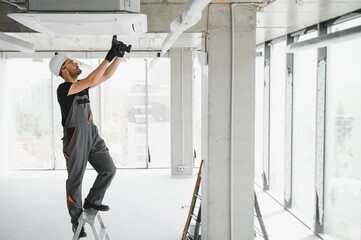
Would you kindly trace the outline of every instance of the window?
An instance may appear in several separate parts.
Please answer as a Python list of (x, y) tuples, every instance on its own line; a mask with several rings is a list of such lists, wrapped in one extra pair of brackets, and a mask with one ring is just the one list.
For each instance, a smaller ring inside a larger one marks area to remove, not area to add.
[(149, 70), (148, 89), (148, 138), (151, 161), (150, 166), (151, 168), (162, 167), (170, 167), (171, 160), (170, 158), (171, 154), (170, 152), (171, 148), (170, 141), (171, 143), (170, 134), (170, 58), (160, 58), (158, 62), (153, 68)]
[(9, 105), (8, 110), (9, 123), (8, 136), (10, 151), (10, 168), (15, 169), (50, 169), (54, 168), (53, 153), (52, 104), (53, 99), (52, 90), (52, 84), (48, 67), (48, 61), (34, 61), (31, 59), (9, 59), (7, 63), (7, 73)]
[[(333, 45), (328, 48), (328, 71), (326, 103), (326, 116), (325, 187), (325, 207), (324, 230), (327, 239), (348, 240), (360, 240), (361, 232), (361, 154), (360, 142), (361, 136), (361, 110), (360, 106), (361, 98), (360, 63), (359, 58), (361, 54), (360, 38)], [(351, 25), (361, 24), (360, 18), (352, 21), (337, 25), (338, 30)], [(336, 31), (333, 26), (330, 31)]]
[(150, 167), (170, 167), (170, 62), (168, 58), (160, 58), (157, 64), (150, 69), (147, 66), (151, 59), (146, 59), (130, 59), (122, 63), (111, 81), (107, 82), (101, 86), (101, 124), (102, 134), (110, 150), (114, 161), (117, 167), (136, 168), (144, 168), (147, 166), (148, 154), (148, 146), (151, 159)]
[(284, 199), (284, 168), (285, 136), (285, 88), (286, 62), (285, 52), (286, 42), (282, 41), (271, 46), (271, 66), (270, 89), (270, 184), (270, 190), (276, 199), (282, 203)]
[[(293, 92), (293, 125), (292, 154), (293, 158), (292, 167), (292, 211), (305, 223), (309, 226), (313, 226), (313, 216), (315, 209), (315, 164), (316, 112), (317, 67), (317, 48), (305, 51), (301, 51), (294, 54), (294, 69)], [(300, 36), (298, 40), (303, 41), (312, 38), (317, 37), (317, 32), (315, 32)]]
[[(168, 58), (160, 58), (158, 65), (146, 74), (149, 59), (135, 58), (121, 63), (111, 80), (89, 91), (94, 121), (106, 143), (117, 167), (122, 168), (145, 168), (148, 157), (148, 145), (152, 161), (150, 167), (170, 167), (170, 62)], [(52, 76), (48, 69), (49, 58), (33, 57), (37, 60), (16, 58), (6, 60), (7, 70), (4, 77), (9, 84), (6, 83), (8, 95), (6, 108), (9, 126), (5, 134), (9, 143), (10, 167), (14, 169), (66, 169), (66, 163), (62, 149), (63, 128), (61, 124), (61, 114), (56, 94), (58, 85), (64, 82), (62, 78)], [(70, 57), (77, 59), (83, 72), (80, 78), (84, 77), (97, 67), (102, 59), (98, 58), (85, 58), (81, 53), (69, 54)], [(20, 65), (22, 71), (18, 70)]]
[(147, 142), (145, 134), (137, 130), (146, 126), (146, 116), (144, 110), (146, 103), (146, 69), (144, 59), (130, 59), (125, 62), (121, 62), (120, 66), (110, 81), (108, 81), (101, 85), (101, 97), (102, 101), (101, 110), (101, 128), (102, 136), (107, 144), (111, 155), (115, 163), (118, 168), (146, 168), (146, 162), (145, 151)]
[(263, 47), (258, 49), (257, 50), (256, 61), (256, 77), (255, 94), (256, 98), (255, 125), (255, 183), (261, 186), (263, 185), (262, 175), (263, 171), (263, 107), (264, 77), (264, 53)]

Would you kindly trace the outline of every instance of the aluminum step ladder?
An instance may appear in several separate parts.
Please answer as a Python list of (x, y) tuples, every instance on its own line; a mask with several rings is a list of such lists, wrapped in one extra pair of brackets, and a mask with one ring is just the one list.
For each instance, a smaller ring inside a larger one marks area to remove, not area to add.
[[(79, 224), (77, 229), (73, 236), (72, 240), (78, 240), (81, 230), (82, 227), (87, 223), (91, 226), (93, 234), (96, 240), (102, 240), (107, 239), (105, 240), (110, 240), (109, 236), (107, 232), (107, 228), (105, 226), (100, 214), (98, 210), (92, 209), (85, 209), (81, 215), (78, 220)], [(95, 225), (96, 221), (96, 219), (98, 219), (100, 227), (99, 231), (97, 231), (97, 229)]]

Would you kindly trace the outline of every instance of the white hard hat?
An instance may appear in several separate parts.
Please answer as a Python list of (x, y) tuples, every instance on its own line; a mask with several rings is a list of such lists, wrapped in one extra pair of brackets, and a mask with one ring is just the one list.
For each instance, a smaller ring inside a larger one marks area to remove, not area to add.
[(50, 70), (55, 76), (59, 76), (60, 71), (63, 64), (67, 59), (68, 57), (62, 54), (58, 53), (56, 53), (56, 55), (52, 57), (49, 63), (49, 68)]

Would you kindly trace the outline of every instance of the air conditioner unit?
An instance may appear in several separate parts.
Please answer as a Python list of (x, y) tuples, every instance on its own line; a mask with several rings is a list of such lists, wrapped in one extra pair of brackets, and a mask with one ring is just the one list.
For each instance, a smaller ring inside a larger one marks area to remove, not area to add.
[(67, 0), (63, 1), (53, 0), (29, 0), (28, 8), (28, 12), (22, 13), (12, 13), (8, 14), (9, 17), (30, 28), (39, 32), (57, 35), (123, 35), (138, 34), (147, 32), (147, 16), (143, 14), (139, 13), (140, 9), (140, 0), (77, 0), (73, 1)]
[(140, 13), (140, 0), (73, 0), (61, 0), (63, 1), (55, 0), (29, 0), (28, 7), (28, 11), (52, 11), (59, 12), (72, 11), (70, 12), (79, 11), (94, 11), (98, 12), (109, 11), (123, 11), (136, 13)]

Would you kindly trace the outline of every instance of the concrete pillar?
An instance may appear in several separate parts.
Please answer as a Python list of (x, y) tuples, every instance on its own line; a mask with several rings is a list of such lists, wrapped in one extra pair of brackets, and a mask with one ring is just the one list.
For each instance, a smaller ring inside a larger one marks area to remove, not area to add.
[(207, 146), (201, 145), (206, 152), (201, 155), (205, 160), (203, 171), (202, 186), (202, 239), (213, 240), (248, 240), (254, 238), (254, 148), (255, 138), (254, 134), (255, 120), (255, 7), (240, 5), (223, 5), (212, 5), (210, 10), (210, 27), (207, 40), (208, 58), (208, 87), (202, 88), (209, 93), (205, 95), (203, 101), (208, 98), (208, 103), (202, 111), (203, 115), (202, 125), (207, 125), (208, 131), (202, 133), (202, 141), (207, 141)]
[(192, 176), (193, 170), (193, 153), (192, 130), (192, 80), (193, 76), (192, 51), (180, 50), (170, 50), (171, 66), (171, 173), (172, 177), (179, 176)]
[(1, 81), (0, 94), (0, 133), (1, 131), (0, 138), (0, 150), (1, 154), (0, 161), (0, 175), (4, 174), (8, 169), (9, 168), (9, 164), (8, 133), (8, 112), (7, 108), (8, 104), (7, 91), (8, 93), (7, 84), (7, 60), (5, 59), (1, 59), (0, 57), (0, 77)]

